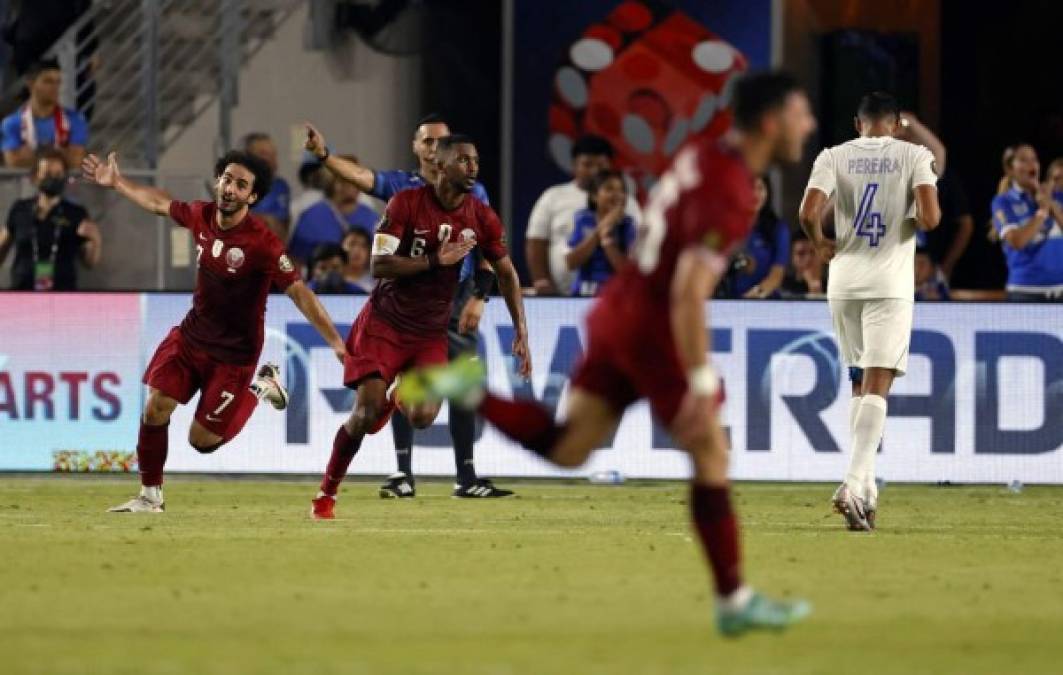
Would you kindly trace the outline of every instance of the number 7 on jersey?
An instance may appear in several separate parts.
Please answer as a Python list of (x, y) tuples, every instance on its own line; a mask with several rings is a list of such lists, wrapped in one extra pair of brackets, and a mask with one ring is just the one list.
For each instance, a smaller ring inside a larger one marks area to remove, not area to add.
[(886, 229), (880, 212), (873, 212), (873, 203), (879, 187), (879, 183), (869, 183), (865, 188), (854, 221), (856, 236), (867, 237), (869, 246), (873, 248), (878, 247), (881, 239), (885, 234)]

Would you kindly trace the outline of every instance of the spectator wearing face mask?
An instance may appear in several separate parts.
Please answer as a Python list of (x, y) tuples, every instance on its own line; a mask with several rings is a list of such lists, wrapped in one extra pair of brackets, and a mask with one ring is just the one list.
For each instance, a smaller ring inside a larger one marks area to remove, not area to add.
[(12, 290), (72, 291), (77, 289), (77, 261), (90, 268), (98, 263), (103, 248), (99, 227), (88, 218), (86, 210), (62, 197), (67, 181), (64, 155), (56, 149), (43, 148), (30, 176), (38, 190), (37, 196), (17, 201), (11, 206), (5, 226), (0, 226), (0, 265), (5, 260), (11, 249), (15, 249), (11, 286)]
[(316, 294), (365, 294), (364, 290), (359, 286), (346, 280), (344, 274), (348, 259), (346, 252), (339, 244), (325, 243), (317, 246), (314, 250), (310, 263), (311, 277), (308, 285)]
[(1004, 176), (991, 205), (994, 233), (1002, 243), (1008, 267), (1007, 291), (1009, 300), (1026, 301), (1063, 301), (1063, 206), (1053, 198), (1051, 186), (1040, 184), (1040, 167), (1036, 151), (1031, 145), (1023, 143), (1007, 148), (1003, 156)]
[(371, 238), (369, 233), (361, 228), (354, 228), (345, 235), (341, 245), (347, 255), (347, 262), (344, 272), (344, 277), (348, 282), (360, 287), (364, 293), (371, 293), (377, 282), (372, 276), (370, 269)]

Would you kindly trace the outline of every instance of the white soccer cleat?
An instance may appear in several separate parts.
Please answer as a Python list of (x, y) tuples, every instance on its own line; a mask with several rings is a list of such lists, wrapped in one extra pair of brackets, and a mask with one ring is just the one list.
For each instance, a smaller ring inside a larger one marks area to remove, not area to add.
[(279, 368), (276, 364), (266, 363), (259, 369), (258, 373), (250, 386), (251, 390), (259, 400), (267, 400), (277, 410), (283, 410), (287, 407), (289, 400), (289, 394), (280, 381), (280, 373)]
[(872, 526), (868, 521), (866, 504), (864, 500), (852, 493), (846, 484), (842, 483), (835, 492), (832, 498), (832, 504), (835, 511), (843, 516), (849, 530), (858, 531), (872, 531)]
[(164, 512), (164, 502), (159, 501), (157, 502), (142, 494), (120, 505), (109, 509), (108, 511), (114, 513), (160, 513)]

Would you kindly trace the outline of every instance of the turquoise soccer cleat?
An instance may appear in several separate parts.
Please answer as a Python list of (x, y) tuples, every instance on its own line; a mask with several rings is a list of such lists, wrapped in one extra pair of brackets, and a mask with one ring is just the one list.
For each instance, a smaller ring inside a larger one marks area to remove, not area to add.
[(728, 637), (736, 637), (753, 630), (769, 630), (780, 631), (806, 618), (811, 612), (811, 605), (804, 600), (784, 601), (772, 600), (754, 591), (748, 602), (740, 609), (733, 609), (717, 606), (716, 614), (717, 626), (721, 634)]

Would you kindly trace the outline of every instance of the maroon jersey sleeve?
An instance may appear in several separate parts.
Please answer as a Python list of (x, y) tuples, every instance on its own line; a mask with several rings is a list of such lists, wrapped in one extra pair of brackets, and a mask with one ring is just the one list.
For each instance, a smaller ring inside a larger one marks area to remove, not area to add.
[(418, 191), (414, 190), (407, 190), (397, 194), (388, 202), (383, 216), (377, 228), (377, 237), (385, 235), (402, 240), (406, 232), (409, 219), (409, 199)]
[(281, 292), (285, 291), (294, 283), (301, 280), (300, 274), (286, 252), (283, 243), (275, 236), (270, 235), (266, 250), (267, 259), (266, 264), (273, 283)]
[(508, 255), (503, 228), (499, 218), (492, 207), (480, 203), (480, 217), (481, 239), (476, 242), (487, 260), (494, 262)]
[(193, 202), (192, 203), (173, 200), (170, 203), (169, 214), (172, 220), (181, 226), (194, 231), (197, 229), (196, 226), (200, 219), (200, 210), (197, 203)]

